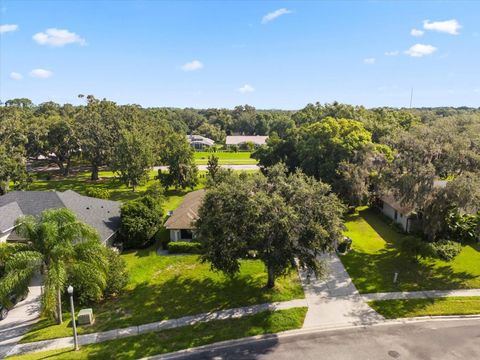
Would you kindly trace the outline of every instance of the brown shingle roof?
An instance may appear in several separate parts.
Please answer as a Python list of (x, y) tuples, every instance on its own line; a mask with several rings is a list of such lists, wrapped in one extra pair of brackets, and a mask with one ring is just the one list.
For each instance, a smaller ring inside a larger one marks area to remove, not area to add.
[(398, 201), (392, 193), (388, 193), (388, 194), (381, 196), (380, 199), (391, 207), (396, 210), (400, 213), (404, 215), (408, 215), (414, 211), (415, 209), (416, 208), (412, 205), (407, 204), (403, 205), (402, 205), (400, 201)]
[(180, 205), (167, 220), (164, 225), (166, 229), (194, 229), (193, 223), (197, 220), (198, 216), (198, 211), (203, 201), (205, 194), (205, 190), (202, 189), (188, 193), (185, 197), (183, 201)]

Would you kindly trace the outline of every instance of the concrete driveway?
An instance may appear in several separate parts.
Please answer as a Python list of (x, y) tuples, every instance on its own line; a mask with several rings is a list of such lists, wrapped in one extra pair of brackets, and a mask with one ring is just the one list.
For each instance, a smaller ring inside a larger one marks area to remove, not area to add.
[(0, 358), (3, 358), (8, 352), (22, 337), (28, 330), (32, 324), (38, 321), (40, 309), (41, 281), (41, 278), (38, 274), (32, 281), (27, 298), (23, 301), (18, 303), (14, 308), (10, 310), (6, 319), (0, 321)]

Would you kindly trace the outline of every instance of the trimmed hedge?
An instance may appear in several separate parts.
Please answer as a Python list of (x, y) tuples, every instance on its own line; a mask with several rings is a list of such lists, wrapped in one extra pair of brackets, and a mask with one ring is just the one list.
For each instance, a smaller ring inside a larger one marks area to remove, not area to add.
[(202, 248), (200, 243), (196, 242), (172, 242), (168, 243), (168, 249), (169, 253), (173, 254), (176, 253), (183, 253), (198, 254), (202, 252)]

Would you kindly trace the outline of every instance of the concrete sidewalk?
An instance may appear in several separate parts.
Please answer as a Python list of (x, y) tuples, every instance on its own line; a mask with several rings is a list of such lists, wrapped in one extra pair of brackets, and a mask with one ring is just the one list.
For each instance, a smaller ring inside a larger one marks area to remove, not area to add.
[[(85, 345), (132, 336), (144, 333), (169, 329), (192, 325), (199, 323), (217, 320), (235, 319), (269, 310), (281, 310), (299, 307), (307, 307), (307, 302), (303, 299), (298, 299), (284, 302), (267, 303), (238, 308), (223, 310), (209, 313), (205, 313), (174, 319), (160, 321), (136, 326), (89, 334), (79, 335), (79, 341), (80, 345)], [(60, 338), (16, 345), (5, 354), (11, 356), (30, 352), (45, 351), (73, 347), (73, 337)]]
[(480, 296), (480, 289), (465, 289), (463, 290), (439, 290), (423, 291), (401, 292), (374, 293), (368, 294), (362, 294), (361, 296), (364, 301), (383, 300), (406, 299), (436, 298), (449, 297), (459, 297), (476, 296)]
[(29, 292), (26, 299), (18, 303), (14, 308), (10, 310), (6, 318), (0, 322), (0, 359), (4, 357), (18, 342), (30, 328), (34, 323), (38, 321), (40, 309), (41, 286), (42, 280), (39, 274), (32, 279), (32, 283), (29, 287)]

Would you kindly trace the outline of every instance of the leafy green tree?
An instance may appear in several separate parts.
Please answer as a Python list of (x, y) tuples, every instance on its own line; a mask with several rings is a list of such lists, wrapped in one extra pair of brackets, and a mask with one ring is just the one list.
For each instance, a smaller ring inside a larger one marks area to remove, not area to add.
[(106, 285), (107, 267), (107, 261), (104, 255), (104, 247), (99, 241), (98, 235), (94, 229), (80, 222), (69, 209), (51, 209), (43, 212), (39, 219), (31, 216), (22, 217), (17, 220), (16, 232), (29, 242), (17, 247), (15, 252), (5, 261), (5, 275), (0, 281), (0, 299), (5, 300), (11, 292), (26, 288), (35, 272), (42, 271), (44, 278), (44, 290), (42, 296), (42, 313), (51, 318), (55, 317), (58, 323), (62, 323), (61, 295), (65, 291), (69, 274), (75, 274), (80, 279), (93, 285), (98, 291), (102, 291)]
[(72, 157), (79, 152), (79, 144), (74, 119), (56, 116), (52, 116), (45, 121), (47, 127), (47, 131), (44, 139), (42, 143), (42, 154), (49, 159), (56, 163), (64, 176), (69, 176)]
[(138, 185), (144, 180), (148, 179), (149, 172), (153, 167), (155, 159), (154, 149), (154, 145), (150, 138), (136, 128), (130, 131), (126, 130), (121, 131), (119, 140), (115, 147), (114, 153), (112, 156), (112, 170), (118, 175), (120, 180), (127, 186), (131, 186), (134, 192)]
[(100, 166), (105, 165), (110, 161), (118, 138), (118, 132), (121, 128), (119, 121), (120, 117), (118, 108), (114, 102), (103, 100), (99, 100), (90, 94), (87, 98), (87, 105), (80, 108), (77, 117), (77, 121), (79, 138), (79, 142), (82, 152), (82, 156), (90, 162), (92, 170), (91, 180), (98, 180), (98, 174)]
[(352, 206), (356, 206), (365, 205), (378, 196), (384, 191), (386, 179), (384, 178), (389, 175), (387, 170), (393, 158), (393, 153), (387, 145), (369, 144), (359, 150), (354, 152), (352, 159), (341, 161), (337, 168), (337, 179), (333, 185), (335, 192), (347, 203)]
[[(11, 182), (20, 187), (27, 184), (28, 178), (26, 170), (26, 150), (25, 146), (27, 142), (27, 138), (23, 124), (21, 119), (25, 116), (25, 110), (13, 105), (5, 107), (0, 107), (0, 196), (8, 191)], [(19, 99), (23, 102), (24, 99)]]
[(216, 178), (216, 177), (220, 169), (219, 160), (219, 158), (218, 157), (214, 155), (210, 155), (208, 158), (208, 162), (207, 166), (208, 176), (214, 183)]
[(164, 173), (159, 171), (159, 178), (163, 186), (167, 188), (173, 185), (176, 189), (180, 188), (184, 189), (188, 187), (193, 189), (198, 182), (198, 169), (194, 162), (194, 151), (184, 136), (180, 134), (173, 134), (167, 139), (161, 158), (163, 164), (168, 166), (168, 171)]
[(341, 218), (345, 208), (335, 195), (331, 193), (329, 186), (299, 172), (287, 176), (285, 166), (278, 165), (267, 169), (267, 175), (257, 174), (250, 176), (246, 174), (227, 176), (215, 186), (208, 189), (205, 199), (199, 211), (199, 218), (196, 224), (198, 238), (203, 244), (205, 251), (202, 259), (211, 263), (213, 268), (232, 274), (239, 271), (239, 260), (252, 250), (265, 265), (268, 275), (267, 288), (274, 287), (276, 277), (280, 276), (296, 266), (297, 258), (301, 267), (318, 272), (322, 269), (317, 256), (324, 252), (332, 251), (336, 242), (342, 238), (343, 227)]
[(155, 235), (160, 229), (163, 224), (163, 211), (161, 199), (146, 195), (138, 199), (130, 201), (122, 205), (121, 210), (121, 222), (120, 233), (124, 241), (126, 247), (131, 248), (140, 248), (148, 245)]
[(213, 140), (217, 143), (222, 143), (225, 141), (226, 133), (219, 128), (218, 126), (212, 124), (206, 123), (204, 123), (192, 132), (196, 134), (204, 136)]

